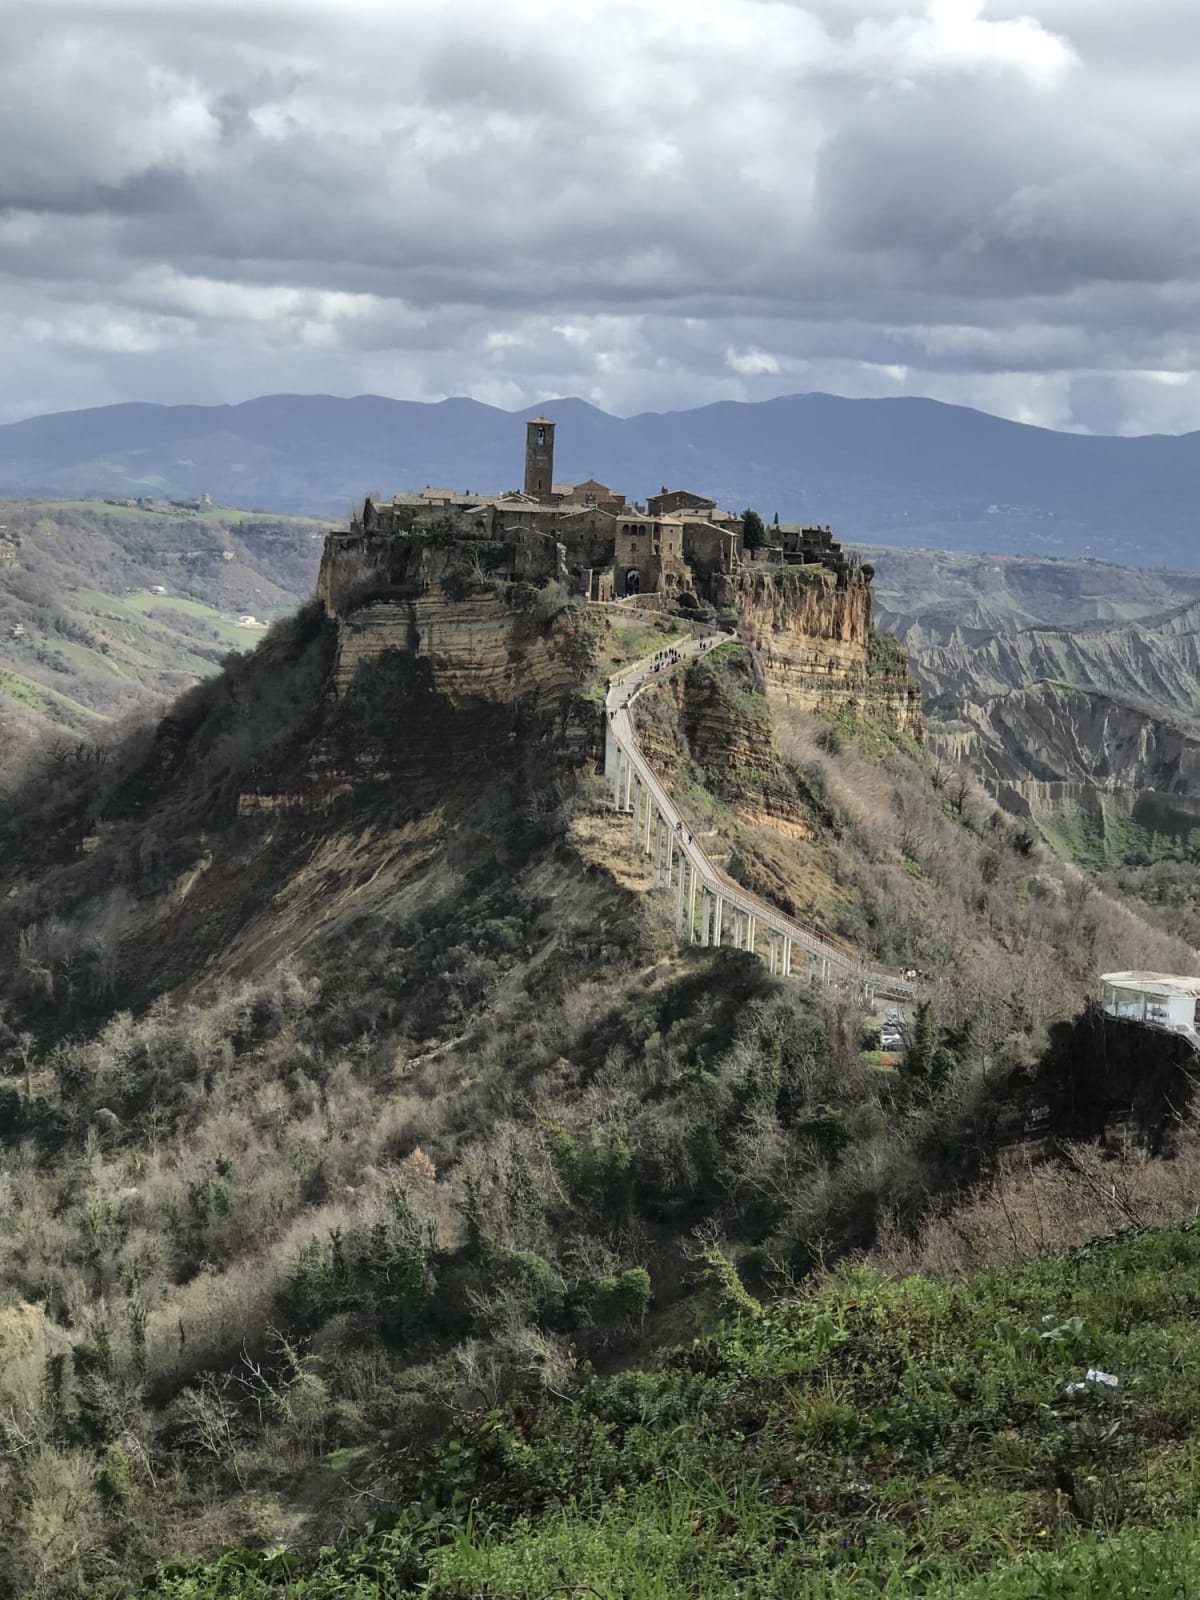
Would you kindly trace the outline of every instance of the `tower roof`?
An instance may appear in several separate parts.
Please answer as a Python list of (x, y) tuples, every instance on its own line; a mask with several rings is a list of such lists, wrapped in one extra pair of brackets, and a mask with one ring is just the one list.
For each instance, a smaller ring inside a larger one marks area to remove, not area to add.
[(539, 416), (529, 420), (529, 425), (538, 424), (554, 426), (553, 419), (543, 416)]

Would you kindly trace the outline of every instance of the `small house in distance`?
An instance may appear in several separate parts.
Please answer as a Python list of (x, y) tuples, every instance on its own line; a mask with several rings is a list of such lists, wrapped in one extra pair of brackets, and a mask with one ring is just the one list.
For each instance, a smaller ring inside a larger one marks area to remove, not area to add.
[(1200, 978), (1150, 972), (1126, 971), (1102, 975), (1102, 1007), (1107, 1016), (1142, 1023), (1184, 1035), (1200, 1044), (1200, 1029), (1196, 1026), (1200, 1001)]

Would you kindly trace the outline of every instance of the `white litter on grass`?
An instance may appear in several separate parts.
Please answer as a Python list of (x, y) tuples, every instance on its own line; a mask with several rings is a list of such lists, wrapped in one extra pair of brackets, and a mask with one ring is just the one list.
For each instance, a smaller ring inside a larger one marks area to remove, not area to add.
[(1066, 1397), (1074, 1398), (1084, 1394), (1092, 1387), (1118, 1388), (1120, 1380), (1115, 1376), (1094, 1368), (1089, 1368), (1083, 1381), (1072, 1382), (1066, 1386), (1064, 1393)]

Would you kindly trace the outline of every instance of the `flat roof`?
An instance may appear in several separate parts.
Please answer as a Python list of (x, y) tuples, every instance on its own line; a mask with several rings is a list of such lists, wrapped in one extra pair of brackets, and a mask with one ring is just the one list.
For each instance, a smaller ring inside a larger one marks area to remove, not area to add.
[(1174, 994), (1200, 997), (1200, 978), (1181, 975), (1174, 975), (1148, 971), (1124, 971), (1100, 975), (1102, 983), (1117, 988), (1136, 990), (1143, 993), (1166, 995)]

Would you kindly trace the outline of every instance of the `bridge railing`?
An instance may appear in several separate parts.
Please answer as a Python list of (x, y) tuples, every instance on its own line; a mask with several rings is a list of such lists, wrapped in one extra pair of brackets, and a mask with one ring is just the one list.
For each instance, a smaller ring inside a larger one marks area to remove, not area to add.
[[(643, 787), (676, 835), (677, 847), (688, 860), (701, 886), (756, 922), (766, 930), (788, 940), (841, 977), (886, 996), (909, 1000), (916, 998), (916, 987), (900, 977), (867, 967), (765, 901), (738, 886), (716, 868), (683, 824), (675, 805), (639, 748), (629, 707), (656, 674), (651, 660), (637, 663), (610, 676), (607, 703), (632, 680), (637, 680), (637, 686), (622, 705), (609, 705), (608, 730)], [(669, 647), (684, 655), (700, 654), (698, 642)], [(725, 637), (717, 629), (710, 636)]]

